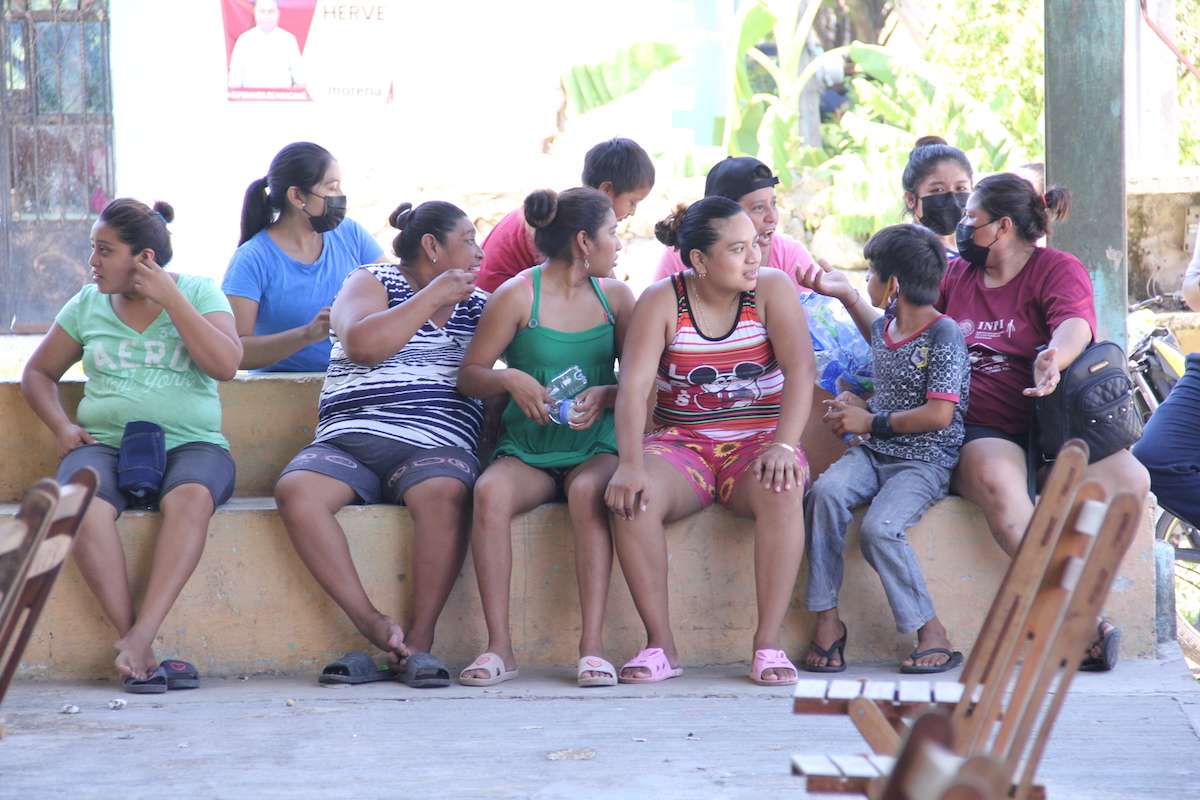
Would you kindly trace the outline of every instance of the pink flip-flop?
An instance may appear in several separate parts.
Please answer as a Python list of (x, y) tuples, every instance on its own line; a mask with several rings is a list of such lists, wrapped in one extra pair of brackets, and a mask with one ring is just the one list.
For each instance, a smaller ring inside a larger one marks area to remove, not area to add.
[[(750, 671), (749, 676), (754, 683), (764, 686), (780, 686), (797, 684), (798, 678), (798, 673), (794, 664), (790, 661), (783, 650), (762, 649), (755, 651)], [(779, 680), (767, 680), (762, 678), (763, 672), (769, 669), (790, 669), (794, 674), (792, 678)]]
[(658, 682), (668, 679), (681, 676), (684, 671), (680, 668), (672, 668), (662, 648), (646, 648), (639, 652), (637, 656), (623, 666), (621, 672), (631, 668), (647, 668), (651, 673), (649, 677), (626, 677), (622, 674), (619, 678), (619, 682), (629, 684), (644, 684)]

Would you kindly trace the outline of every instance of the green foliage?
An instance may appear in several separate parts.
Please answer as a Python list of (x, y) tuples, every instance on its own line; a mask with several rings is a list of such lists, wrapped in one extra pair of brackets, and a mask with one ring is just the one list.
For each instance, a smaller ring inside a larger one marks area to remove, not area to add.
[(1044, 17), (1043, 0), (996, 0), (984, 3), (959, 0), (937, 0), (935, 12), (938, 22), (926, 44), (926, 57), (949, 74), (967, 95), (981, 99), (990, 98), (989, 104), (1003, 126), (1013, 133), (1014, 144), (1036, 161), (1044, 156)]
[(642, 41), (616, 51), (612, 58), (598, 64), (573, 66), (562, 77), (562, 85), (573, 113), (578, 115), (606, 104), (641, 87), (652, 74), (668, 67), (679, 61), (685, 53), (677, 45), (658, 42)]
[[(1177, 104), (1179, 127), (1180, 163), (1184, 166), (1200, 166), (1200, 82), (1181, 64), (1177, 64), (1178, 82)], [(1174, 39), (1180, 50), (1195, 64), (1200, 57), (1200, 28), (1196, 28), (1196, 20), (1200, 18), (1200, 0), (1175, 0), (1176, 21)]]
[[(784, 186), (791, 186), (793, 171), (805, 157), (805, 148), (799, 137), (799, 106), (800, 96), (813, 71), (809, 68), (802, 69), (801, 64), (812, 23), (820, 4), (815, 2), (805, 4), (800, 0), (759, 0), (743, 4), (735, 18), (729, 49), (734, 77), (734, 87), (721, 139), (730, 155), (756, 157), (773, 166)], [(775, 42), (776, 57), (769, 57), (758, 45), (768, 38)]]
[(910, 152), (919, 136), (936, 133), (964, 151), (976, 169), (982, 172), (1004, 171), (1028, 162), (1028, 154), (1020, 144), (1022, 137), (1010, 130), (991, 106), (976, 99), (941, 68), (926, 61), (904, 57), (884, 47), (856, 43), (850, 47), (850, 55), (864, 75), (852, 81), (853, 110), (845, 113), (837, 125), (825, 128), (825, 147), (836, 154), (817, 169), (817, 173), (832, 178), (832, 185), (813, 199), (832, 212), (822, 223), (832, 225), (837, 232), (862, 237), (901, 219), (903, 207), (900, 177)]

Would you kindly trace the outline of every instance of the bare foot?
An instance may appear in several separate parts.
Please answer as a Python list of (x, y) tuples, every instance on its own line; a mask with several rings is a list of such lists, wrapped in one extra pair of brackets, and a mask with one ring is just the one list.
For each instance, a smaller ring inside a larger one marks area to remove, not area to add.
[(1098, 629), (1099, 637), (1090, 647), (1088, 651), (1088, 658), (1098, 660), (1103, 657), (1104, 649), (1104, 638), (1115, 626), (1105, 620), (1098, 620)]
[(368, 628), (364, 633), (371, 642), (381, 650), (385, 651), (387, 662), (394, 668), (399, 667), (403, 658), (412, 654), (405, 641), (404, 631), (393, 618), (381, 614)]
[[(515, 655), (510, 647), (503, 650), (491, 648), (490, 644), (485, 652), (492, 653), (501, 657), (504, 664), (504, 671), (510, 671), (516, 669), (515, 664)], [(466, 671), (460, 675), (465, 678), (476, 678), (485, 680), (492, 677), (488, 670), (484, 669), (475, 669)]]
[[(918, 642), (914, 652), (922, 652), (932, 649), (941, 648), (952, 652), (953, 648), (943, 625), (935, 618), (918, 630)], [(935, 652), (914, 660), (910, 657), (903, 660), (900, 666), (911, 666), (934, 667), (942, 666), (950, 661), (951, 657), (945, 653)]]
[[(649, 667), (643, 666), (636, 666), (634, 667), (623, 667), (620, 671), (620, 678), (644, 679), (653, 677), (653, 672)], [(662, 647), (663, 653), (667, 660), (668, 666), (672, 669), (678, 668), (678, 655), (673, 646), (670, 651)], [(647, 649), (652, 649), (652, 646), (648, 645)]]
[(114, 646), (118, 653), (115, 664), (122, 678), (132, 678), (140, 680), (144, 680), (150, 677), (158, 667), (159, 663), (148, 643), (139, 641), (130, 635), (116, 642)]
[[(835, 608), (817, 613), (817, 625), (812, 642), (827, 652), (838, 643), (847, 632)], [(821, 667), (835, 667), (843, 665), (844, 654), (839, 646), (830, 657), (825, 657), (811, 648), (806, 656), (805, 663), (810, 666)]]
[[(610, 673), (602, 670), (588, 670), (578, 674), (578, 679), (601, 678), (606, 678), (610, 677)], [(604, 659), (603, 651), (597, 652), (580, 652), (580, 658), (593, 657)]]

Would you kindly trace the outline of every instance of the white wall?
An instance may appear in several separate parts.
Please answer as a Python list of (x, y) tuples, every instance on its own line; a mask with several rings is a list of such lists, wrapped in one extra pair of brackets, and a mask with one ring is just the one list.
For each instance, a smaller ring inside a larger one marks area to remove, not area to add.
[[(552, 157), (540, 154), (542, 140), (554, 132), (559, 72), (568, 65), (601, 60), (621, 43), (668, 37), (680, 5), (666, 0), (610, 0), (602, 6), (558, 0), (453, 0), (431, 3), (386, 1), (387, 55), (395, 76), (395, 101), (390, 104), (364, 99), (304, 102), (232, 102), (226, 99), (226, 61), (220, 3), (112, 0), (111, 35), (117, 195), (167, 200), (176, 207), (174, 268), (219, 278), (236, 243), (242, 194), (250, 181), (265, 174), (271, 157), (289, 141), (312, 140), (332, 150), (343, 168), (352, 216), (390, 242), (385, 216), (397, 203), (440, 197), (463, 203), (491, 192), (525, 191), (543, 185), (565, 188), (578, 183), (583, 154), (594, 142), (616, 135), (632, 136), (653, 153), (679, 142), (670, 128), (670, 84), (664, 79), (600, 112), (570, 122)], [(357, 54), (349, 47), (340, 57), (352, 62)]]

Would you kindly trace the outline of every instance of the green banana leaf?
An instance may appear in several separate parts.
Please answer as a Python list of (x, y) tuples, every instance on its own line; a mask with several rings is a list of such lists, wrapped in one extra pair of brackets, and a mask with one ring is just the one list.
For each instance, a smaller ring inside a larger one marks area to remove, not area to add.
[(562, 84), (573, 114), (579, 115), (604, 105), (641, 87), (653, 74), (678, 62), (687, 52), (673, 43), (642, 41), (621, 49), (606, 61), (596, 64), (573, 66), (561, 76)]

